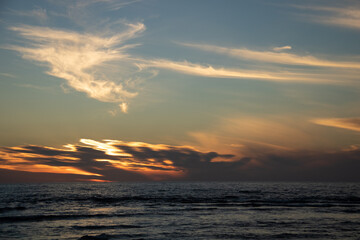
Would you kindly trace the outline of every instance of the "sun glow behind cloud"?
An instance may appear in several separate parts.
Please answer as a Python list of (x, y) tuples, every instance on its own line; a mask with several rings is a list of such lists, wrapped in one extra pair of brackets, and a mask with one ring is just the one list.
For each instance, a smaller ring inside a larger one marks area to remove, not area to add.
[[(216, 152), (199, 151), (190, 146), (174, 146), (162, 144), (153, 144), (141, 142), (127, 142), (116, 140), (97, 141), (89, 139), (82, 139), (81, 144), (67, 145), (65, 149), (31, 145), (18, 147), (0, 147), (0, 171), (10, 171), (15, 176), (22, 176), (25, 172), (34, 174), (43, 173), (56, 174), (58, 181), (69, 179), (73, 181), (93, 181), (104, 182), (113, 181), (176, 180), (232, 180), (297, 179), (305, 173), (309, 179), (331, 179), (335, 178), (344, 179), (354, 179), (358, 175), (350, 170), (358, 163), (359, 148), (354, 145), (349, 148), (338, 151), (313, 151), (283, 148), (275, 145), (250, 142), (239, 144), (231, 144), (232, 154), (220, 154)], [(352, 174), (342, 176), (341, 171), (347, 171)], [(334, 175), (334, 169), (341, 170)], [(322, 177), (318, 178), (319, 172)]]
[[(77, 145), (67, 144), (65, 149), (60, 149), (47, 147), (31, 146), (27, 146), (7, 148), (2, 148), (0, 152), (0, 168), (2, 169), (31, 172), (40, 172), (70, 174), (74, 174), (95, 177), (100, 177), (99, 180), (107, 180), (102, 178), (107, 177), (103, 172), (107, 169), (116, 169), (143, 175), (152, 180), (158, 180), (182, 177), (185, 173), (186, 169), (180, 166), (176, 166), (171, 159), (172, 153), (176, 154), (176, 152), (183, 157), (192, 156), (188, 154), (197, 153), (197, 151), (191, 147), (183, 146), (178, 147), (161, 144), (151, 144), (140, 142), (125, 142), (113, 140), (106, 140), (102, 142), (89, 139), (81, 139), (80, 142), (84, 145)], [(201, 158), (201, 153), (198, 157)]]
[[(72, 180), (87, 181), (206, 180), (250, 180), (268, 173), (270, 180), (274, 175), (288, 174), (287, 180), (304, 170), (311, 172), (314, 165), (337, 169), (343, 159), (356, 166), (360, 155), (356, 138), (359, 131), (358, 117), (346, 118), (340, 116), (360, 116), (357, 108), (360, 70), (360, 59), (355, 38), (358, 33), (359, 7), (348, 2), (316, 7), (304, 5), (296, 9), (290, 4), (274, 5), (259, 4), (255, 10), (251, 1), (232, 1), (227, 5), (191, 3), (190, 18), (185, 18), (173, 6), (188, 7), (188, 3), (177, 2), (159, 5), (142, 1), (82, 0), (74, 2), (39, 2), (38, 6), (33, 4), (8, 4), (9, 10), (4, 12), (6, 18), (2, 28), (4, 33), (1, 45), (3, 68), (0, 73), (4, 86), (1, 96), (4, 109), (2, 142), (9, 147), (0, 148), (0, 171), (43, 173), (70, 175)], [(71, 96), (76, 91), (92, 99), (112, 104), (102, 104), (87, 101), (65, 108), (59, 104), (79, 98)], [(205, 11), (199, 13), (198, 9), (220, 7), (231, 13), (232, 22), (227, 17), (217, 18)], [(57, 81), (67, 95), (59, 95), (47, 101)], [(82, 136), (88, 136), (78, 143), (66, 145), (62, 148), (44, 147), (53, 144), (58, 146), (66, 142), (73, 142)], [(115, 140), (93, 140), (119, 137), (136, 141), (130, 142)], [(41, 145), (17, 146), (31, 141)], [(256, 15), (261, 7), (266, 9), (263, 16)], [(37, 78), (44, 68), (48, 76)], [(172, 143), (168, 144), (153, 144), (139, 141)], [(129, 115), (114, 116), (120, 111)], [(307, 25), (302, 22), (307, 14)], [(100, 114), (108, 111), (112, 116)], [(27, 63), (35, 63), (42, 68)], [(25, 59), (21, 61), (16, 54)]]

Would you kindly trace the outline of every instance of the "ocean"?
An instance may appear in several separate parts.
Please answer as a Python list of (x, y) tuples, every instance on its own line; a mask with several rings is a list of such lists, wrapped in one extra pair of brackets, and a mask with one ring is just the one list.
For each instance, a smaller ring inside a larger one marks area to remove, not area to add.
[(0, 184), (0, 239), (343, 239), (360, 239), (360, 183), (259, 183), (229, 182), (159, 182), (155, 183), (62, 183), (40, 184)]

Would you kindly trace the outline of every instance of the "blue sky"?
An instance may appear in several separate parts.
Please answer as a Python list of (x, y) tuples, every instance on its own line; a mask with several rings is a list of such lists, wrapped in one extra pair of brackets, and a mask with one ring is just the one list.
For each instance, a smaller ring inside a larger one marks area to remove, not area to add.
[[(266, 169), (273, 168), (273, 175), (284, 176), (284, 180), (289, 180), (287, 163), (295, 162), (300, 173), (296, 180), (316, 179), (314, 171), (323, 171), (324, 180), (346, 180), (345, 173), (359, 164), (360, 100), (359, 94), (360, 78), (360, 4), (356, 1), (164, 1), (157, 0), (133, 1), (92, 0), (88, 1), (49, 1), (2, 1), (0, 9), (0, 107), (2, 114), (0, 121), (1, 169), (14, 174), (18, 171), (59, 173), (51, 163), (34, 163), (30, 156), (25, 156), (31, 146), (65, 151), (67, 156), (74, 154), (81, 148), (108, 154), (108, 149), (116, 148), (120, 158), (126, 156), (127, 166), (136, 163), (136, 167), (129, 168), (109, 160), (106, 166), (131, 172), (157, 180), (177, 178), (197, 179), (194, 175), (203, 175), (202, 179), (212, 180), (213, 163), (234, 164), (238, 170), (229, 174), (231, 180), (260, 179)], [(224, 157), (211, 157), (203, 172), (194, 172), (191, 164), (182, 165), (179, 159), (174, 160), (153, 157), (137, 158), (139, 149), (132, 151), (124, 147), (127, 143), (130, 148), (144, 147), (162, 153), (170, 149), (184, 153), (184, 147), (199, 154), (196, 161), (201, 161), (207, 153), (212, 152)], [(102, 173), (95, 173), (93, 180), (117, 180)], [(159, 163), (156, 172), (148, 171), (152, 161)], [(279, 169), (273, 157), (284, 162), (284, 168)], [(228, 168), (224, 166), (217, 179), (227, 175)], [(74, 170), (65, 174), (71, 174), (84, 168), (73, 166)], [(335, 174), (330, 169), (342, 168), (346, 169)], [(340, 159), (349, 158), (339, 167)], [(40, 152), (31, 154), (44, 154), (43, 149), (37, 148)], [(23, 159), (17, 165), (15, 159)]]

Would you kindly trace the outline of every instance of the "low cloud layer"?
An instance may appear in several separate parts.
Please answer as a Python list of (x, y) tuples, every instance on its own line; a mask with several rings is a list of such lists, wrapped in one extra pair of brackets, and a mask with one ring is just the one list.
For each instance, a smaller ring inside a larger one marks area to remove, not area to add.
[[(238, 154), (222, 154), (215, 152), (200, 151), (190, 146), (174, 146), (162, 144), (152, 144), (140, 142), (128, 142), (113, 140), (96, 141), (89, 139), (82, 139), (78, 145), (68, 144), (63, 149), (31, 145), (15, 147), (1, 147), (0, 152), (0, 172), (4, 173), (0, 178), (0, 182), (19, 182), (36, 181), (40, 182), (55, 181), (143, 181), (166, 180), (204, 180), (208, 181), (229, 180), (267, 180), (276, 181), (280, 180), (295, 181), (309, 180), (324, 181), (360, 181), (356, 169), (360, 168), (360, 150), (356, 147), (334, 152), (306, 151), (280, 149), (268, 146), (244, 145), (240, 147), (234, 146)], [(31, 176), (35, 177), (32, 181)]]
[(139, 142), (126, 142), (111, 140), (106, 140), (102, 142), (96, 141), (89, 139), (81, 139), (80, 144), (74, 145), (69, 144), (63, 149), (32, 145), (15, 147), (4, 147), (0, 149), (0, 169), (40, 173), (66, 174), (82, 176), (79, 180), (85, 179), (99, 181), (136, 181), (172, 179), (177, 179), (189, 175), (194, 175), (194, 172), (206, 170), (208, 165), (215, 159), (228, 159), (235, 156), (229, 155), (222, 155), (215, 152), (201, 152), (191, 147), (183, 146), (172, 146), (160, 144), (151, 144)]

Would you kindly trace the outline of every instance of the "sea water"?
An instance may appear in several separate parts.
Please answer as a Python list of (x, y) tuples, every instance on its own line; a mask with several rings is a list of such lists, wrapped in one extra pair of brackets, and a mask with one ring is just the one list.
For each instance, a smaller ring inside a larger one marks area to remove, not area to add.
[(67, 183), (45, 184), (0, 184), (0, 239), (360, 239), (360, 183), (253, 183), (231, 182), (193, 182), (187, 183), (175, 182), (163, 183)]

